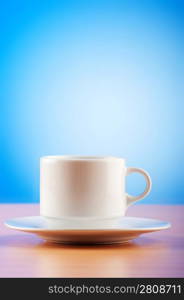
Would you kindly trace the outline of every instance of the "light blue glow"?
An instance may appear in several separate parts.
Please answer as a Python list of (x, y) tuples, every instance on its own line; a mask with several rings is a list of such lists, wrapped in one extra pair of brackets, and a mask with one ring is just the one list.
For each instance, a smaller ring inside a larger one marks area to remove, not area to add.
[[(182, 165), (183, 147), (183, 126), (182, 122), (183, 102), (184, 20), (184, 2), (179, 0), (129, 1), (86, 1), (82, 0), (70, 1), (25, 1), (16, 0), (0, 2), (0, 94), (1, 98), (0, 137), (1, 147), (0, 202), (39, 202), (39, 157), (43, 155), (57, 154), (104, 155), (121, 156), (127, 158), (127, 165), (145, 168), (151, 175), (153, 182), (152, 192), (142, 203), (184, 203), (184, 190), (183, 186), (184, 170)], [(135, 194), (143, 189), (144, 181), (135, 175), (128, 179), (128, 191)]]

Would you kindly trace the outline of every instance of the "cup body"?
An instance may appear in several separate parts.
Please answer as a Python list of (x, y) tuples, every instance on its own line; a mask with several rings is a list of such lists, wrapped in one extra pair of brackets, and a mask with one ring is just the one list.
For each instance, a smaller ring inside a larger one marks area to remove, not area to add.
[(110, 218), (124, 215), (127, 205), (125, 190), (125, 179), (126, 173), (125, 160), (120, 158), (110, 157), (95, 157), (63, 156), (47, 156), (40, 159), (40, 214), (45, 217), (56, 218)]

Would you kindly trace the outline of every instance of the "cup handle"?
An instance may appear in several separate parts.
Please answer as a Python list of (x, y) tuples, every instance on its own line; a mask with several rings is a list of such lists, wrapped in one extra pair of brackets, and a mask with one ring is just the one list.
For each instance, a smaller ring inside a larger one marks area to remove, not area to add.
[(151, 190), (152, 182), (150, 177), (148, 173), (144, 170), (140, 168), (128, 167), (126, 171), (126, 176), (127, 176), (132, 173), (137, 172), (135, 173), (139, 173), (143, 175), (146, 181), (146, 187), (144, 191), (144, 192), (139, 195), (135, 196), (132, 196), (128, 194), (126, 195), (127, 201), (127, 206), (128, 206), (137, 201), (142, 199), (149, 194), (150, 190)]

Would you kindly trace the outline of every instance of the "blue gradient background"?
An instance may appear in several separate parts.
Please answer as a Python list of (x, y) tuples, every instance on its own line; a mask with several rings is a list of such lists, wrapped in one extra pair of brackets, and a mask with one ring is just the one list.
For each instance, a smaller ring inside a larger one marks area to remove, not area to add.
[[(184, 1), (165, 1), (159, 0), (149, 1), (99, 1), (66, 0), (62, 1), (0, 1), (0, 159), (0, 202), (39, 202), (39, 156), (57, 154), (106, 155), (121, 156), (127, 158), (127, 165), (145, 168), (151, 175), (153, 182), (152, 192), (142, 203), (178, 204), (184, 202), (183, 134), (184, 36)], [(141, 192), (144, 187), (144, 179), (138, 175), (132, 175), (127, 182), (127, 190), (134, 194)]]

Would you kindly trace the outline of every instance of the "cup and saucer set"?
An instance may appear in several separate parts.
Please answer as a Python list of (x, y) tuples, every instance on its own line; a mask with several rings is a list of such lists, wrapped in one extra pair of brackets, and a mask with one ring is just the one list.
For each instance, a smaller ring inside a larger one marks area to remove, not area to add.
[[(153, 219), (129, 217), (125, 216), (126, 209), (135, 202), (145, 197), (150, 192), (151, 186), (151, 180), (149, 174), (141, 168), (126, 167), (124, 159), (115, 157), (83, 156), (46, 156), (41, 158), (40, 163), (40, 216), (36, 216), (16, 218), (6, 221), (5, 225), (13, 229), (30, 233), (35, 234), (47, 241), (51, 242), (73, 244), (104, 244), (123, 243), (131, 240), (142, 234), (166, 229), (170, 227), (170, 223), (163, 221)], [(137, 196), (132, 196), (125, 193), (125, 181), (126, 175), (137, 172), (143, 175), (146, 181), (146, 187), (143, 193)]]

